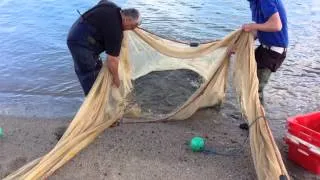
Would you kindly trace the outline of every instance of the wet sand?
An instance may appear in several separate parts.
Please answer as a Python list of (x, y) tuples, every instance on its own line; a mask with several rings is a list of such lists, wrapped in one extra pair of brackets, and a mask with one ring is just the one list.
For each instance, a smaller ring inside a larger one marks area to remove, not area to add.
[[(221, 107), (210, 108), (198, 111), (195, 115), (186, 121), (165, 123), (143, 124), (122, 124), (117, 127), (106, 130), (97, 140), (48, 179), (116, 179), (136, 180), (163, 179), (197, 179), (201, 180), (214, 179), (256, 179), (254, 167), (250, 153), (249, 144), (245, 142), (248, 132), (237, 127), (243, 122), (232, 91), (229, 88), (226, 101)], [(53, 148), (57, 141), (53, 135), (56, 128), (68, 124), (68, 119), (51, 120), (33, 119), (25, 119), (9, 117), (0, 117), (0, 125), (4, 130), (4, 136), (0, 140), (0, 178), (2, 178), (28, 162), (44, 154)], [(184, 70), (177, 71), (155, 72), (135, 81), (135, 102), (139, 103), (146, 114), (161, 114), (169, 112), (188, 98), (195, 90), (201, 79), (195, 73)], [(288, 114), (292, 115), (302, 111), (285, 109), (292, 107), (283, 96), (284, 105), (277, 109), (277, 98), (270, 96), (266, 100), (267, 116), (289, 172), (293, 179), (320, 179), (320, 177), (313, 175), (287, 160), (287, 148), (282, 139), (284, 135), (286, 118)], [(220, 152), (225, 152), (229, 147), (240, 151), (227, 156), (215, 155), (209, 155), (191, 152), (185, 142), (195, 136), (207, 136), (207, 147), (216, 149)], [(310, 105), (304, 111), (313, 110), (320, 106), (310, 98)], [(273, 90), (272, 86), (267, 86), (266, 97)], [(299, 102), (298, 96), (295, 102)]]

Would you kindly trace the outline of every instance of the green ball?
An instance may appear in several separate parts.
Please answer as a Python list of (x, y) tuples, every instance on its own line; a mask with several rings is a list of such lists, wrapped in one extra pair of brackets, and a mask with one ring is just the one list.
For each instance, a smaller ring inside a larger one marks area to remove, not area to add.
[(192, 150), (192, 151), (197, 152), (204, 150), (205, 145), (205, 141), (204, 138), (200, 137), (195, 137), (193, 138), (192, 138), (189, 145)]

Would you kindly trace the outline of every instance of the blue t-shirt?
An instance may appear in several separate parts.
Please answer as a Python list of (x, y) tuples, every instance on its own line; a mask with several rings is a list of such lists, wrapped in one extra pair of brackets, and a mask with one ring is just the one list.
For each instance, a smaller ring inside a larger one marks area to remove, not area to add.
[(250, 2), (250, 6), (252, 13), (252, 20), (258, 24), (262, 24), (266, 22), (273, 14), (278, 12), (282, 23), (282, 27), (281, 31), (277, 32), (264, 32), (258, 31), (258, 38), (261, 44), (267, 45), (269, 46), (288, 47), (288, 36), (287, 19), (286, 12), (283, 4), (281, 0), (247, 0)]

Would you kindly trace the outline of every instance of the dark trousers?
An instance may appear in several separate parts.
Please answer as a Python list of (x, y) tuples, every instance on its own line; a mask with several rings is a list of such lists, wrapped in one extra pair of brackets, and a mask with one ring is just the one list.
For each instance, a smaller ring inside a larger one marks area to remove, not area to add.
[(259, 80), (259, 98), (261, 103), (264, 104), (263, 91), (269, 80), (270, 76), (272, 72), (276, 72), (277, 70), (281, 65), (286, 57), (286, 51), (285, 51), (281, 54), (277, 52), (270, 50), (270, 49), (259, 46), (255, 51), (255, 56), (257, 64), (257, 76)]
[(73, 59), (75, 71), (77, 75), (85, 95), (87, 95), (92, 87), (100, 71), (102, 66), (102, 62), (99, 55), (103, 50), (95, 41), (93, 37), (96, 32), (96, 29), (90, 25), (82, 21), (81, 16), (73, 25), (70, 30), (68, 36), (67, 43), (68, 47)]

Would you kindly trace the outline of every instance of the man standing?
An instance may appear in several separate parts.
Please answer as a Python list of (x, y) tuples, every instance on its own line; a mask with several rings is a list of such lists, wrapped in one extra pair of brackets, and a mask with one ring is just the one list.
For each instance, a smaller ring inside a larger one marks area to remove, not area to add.
[[(102, 62), (99, 56), (104, 50), (107, 55), (106, 64), (113, 77), (113, 82), (116, 87), (119, 87), (120, 83), (118, 73), (119, 54), (120, 53), (124, 30), (132, 30), (138, 26), (140, 22), (140, 14), (138, 10), (132, 8), (128, 9), (122, 9), (112, 2), (105, 0), (101, 0), (98, 4), (80, 16), (78, 20), (74, 23), (69, 32), (67, 40), (67, 44), (73, 58), (75, 70), (85, 95), (87, 95), (92, 87), (102, 67)], [(67, 127), (58, 127), (54, 134), (58, 140), (61, 138)]]
[(113, 82), (115, 86), (119, 87), (120, 83), (118, 73), (118, 63), (119, 59), (118, 57), (120, 53), (124, 30), (132, 30), (138, 26), (140, 21), (140, 14), (138, 10), (132, 8), (130, 9), (122, 9), (112, 2), (105, 0), (101, 0), (98, 4), (80, 16), (78, 20), (74, 23), (69, 32), (67, 40), (67, 44), (73, 58), (75, 70), (85, 95), (88, 94), (96, 79), (102, 66), (102, 62), (99, 56), (104, 50), (107, 55), (106, 65), (113, 76)]
[[(260, 102), (264, 105), (264, 99), (263, 90), (265, 86), (268, 82), (272, 72), (276, 72), (283, 62), (286, 57), (287, 50), (288, 44), (288, 33), (286, 12), (283, 4), (281, 0), (248, 0), (250, 4), (250, 8), (252, 13), (252, 19), (255, 23), (245, 24), (242, 27), (242, 29), (247, 32), (252, 32), (259, 41), (260, 45), (255, 51), (255, 56), (257, 64), (257, 75), (259, 82), (259, 90), (258, 88)], [(240, 124), (240, 128), (248, 130), (249, 128), (248, 123)], [(233, 53), (235, 51), (232, 47), (229, 49), (229, 53)]]
[(263, 91), (264, 88), (267, 83), (272, 72), (276, 72), (286, 57), (286, 55), (288, 44), (288, 33), (286, 12), (283, 4), (281, 0), (249, 0), (250, 6), (252, 13), (252, 19), (255, 23), (248, 24), (244, 24), (242, 27), (243, 30), (247, 32), (253, 32), (259, 40), (261, 45), (255, 50), (255, 56), (257, 64), (257, 74), (259, 81), (259, 97), (262, 104), (264, 104)]

